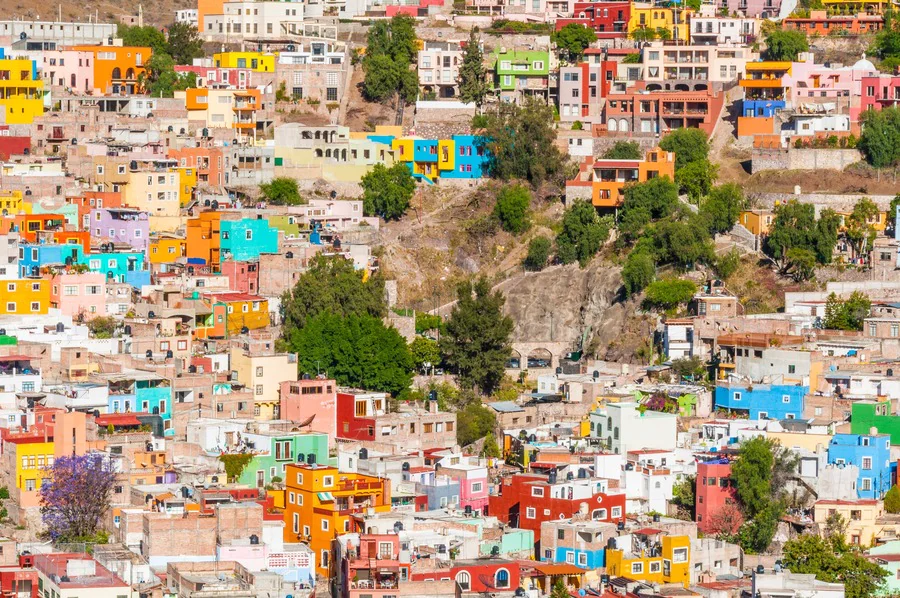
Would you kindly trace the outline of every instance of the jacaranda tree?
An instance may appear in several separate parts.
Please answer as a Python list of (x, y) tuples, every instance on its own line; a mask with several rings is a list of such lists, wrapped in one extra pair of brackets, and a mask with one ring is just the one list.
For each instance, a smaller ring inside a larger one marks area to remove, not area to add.
[(48, 534), (54, 541), (74, 542), (89, 541), (94, 538), (110, 506), (110, 497), (114, 487), (116, 475), (109, 460), (97, 452), (81, 456), (59, 457), (48, 471), (40, 489), (41, 515)]

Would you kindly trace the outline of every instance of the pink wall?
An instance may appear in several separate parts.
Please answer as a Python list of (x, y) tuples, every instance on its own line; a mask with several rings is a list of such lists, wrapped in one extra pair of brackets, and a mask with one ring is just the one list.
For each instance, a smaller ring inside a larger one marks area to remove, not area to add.
[[(74, 317), (83, 312), (86, 319), (90, 319), (94, 317), (106, 315), (106, 278), (103, 273), (95, 272), (76, 274), (60, 274), (51, 279), (51, 303), (60, 309), (62, 314)], [(77, 287), (77, 293), (73, 295), (66, 295), (66, 287)], [(99, 294), (93, 295), (88, 294), (88, 287), (99, 287)]]
[(48, 51), (43, 52), (42, 77), (45, 83), (51, 85), (60, 85), (72, 88), (71, 76), (75, 75), (76, 84), (73, 88), (79, 92), (88, 93), (93, 92), (93, 54), (89, 52), (82, 52), (72, 50)]
[[(311, 431), (328, 434), (331, 439), (335, 438), (336, 432), (336, 402), (337, 386), (335, 380), (309, 379), (310, 380), (289, 381), (281, 382), (280, 417), (300, 424), (312, 416), (316, 416), (310, 426)], [(304, 395), (303, 389), (308, 390)]]
[[(858, 106), (864, 78), (879, 74), (868, 60), (861, 60), (851, 66), (840, 68), (830, 68), (814, 62), (812, 56), (801, 54), (802, 62), (794, 62), (790, 74), (785, 77), (785, 85), (792, 88), (791, 100), (796, 110), (804, 103), (820, 104), (825, 103), (835, 103), (839, 113), (851, 115), (851, 121), (856, 122), (860, 111)], [(815, 83), (818, 75), (818, 87)]]

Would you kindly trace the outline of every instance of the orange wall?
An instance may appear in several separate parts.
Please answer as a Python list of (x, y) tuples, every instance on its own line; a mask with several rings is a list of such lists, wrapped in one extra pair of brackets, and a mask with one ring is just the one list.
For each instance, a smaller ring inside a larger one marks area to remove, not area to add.
[[(133, 69), (135, 79), (145, 72), (144, 66), (152, 55), (152, 49), (148, 47), (82, 46), (73, 46), (71, 50), (93, 52), (94, 78), (94, 89), (105, 94), (111, 87), (113, 79), (112, 75), (115, 68), (119, 68), (122, 79), (126, 76), (128, 69)], [(112, 52), (116, 55), (115, 60), (105, 60), (98, 59), (98, 54)], [(139, 54), (141, 59), (141, 66), (138, 66), (138, 59)]]
[(775, 130), (774, 118), (752, 117), (738, 117), (738, 136), (772, 135)]

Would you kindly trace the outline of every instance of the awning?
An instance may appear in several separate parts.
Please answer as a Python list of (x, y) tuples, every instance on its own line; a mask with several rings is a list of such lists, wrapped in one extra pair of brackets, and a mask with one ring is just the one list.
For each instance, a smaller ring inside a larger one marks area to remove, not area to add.
[(571, 564), (553, 563), (540, 563), (536, 562), (527, 564), (534, 569), (540, 574), (548, 576), (561, 575), (583, 575), (585, 571)]
[(334, 502), (334, 498), (332, 494), (328, 492), (321, 492), (317, 493), (317, 495), (321, 503), (322, 502)]

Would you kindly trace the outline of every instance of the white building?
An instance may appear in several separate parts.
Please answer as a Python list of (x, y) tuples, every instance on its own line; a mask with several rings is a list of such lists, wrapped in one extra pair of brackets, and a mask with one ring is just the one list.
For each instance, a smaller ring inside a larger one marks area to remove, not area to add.
[(198, 24), (198, 11), (195, 7), (195, 9), (188, 9), (180, 10), (176, 11), (176, 22), (181, 23), (186, 23), (192, 25), (196, 27)]
[(760, 20), (752, 18), (740, 17), (693, 16), (690, 21), (691, 29), (691, 41), (696, 45), (705, 45), (714, 46), (728, 44), (745, 44), (750, 39), (758, 35)]
[(594, 425), (594, 435), (600, 438), (604, 445), (615, 454), (622, 454), (641, 449), (657, 449), (672, 450), (676, 447), (677, 415), (646, 410), (642, 414), (638, 409), (638, 404), (634, 402), (608, 403), (604, 409), (593, 412), (590, 417)]
[(463, 53), (460, 43), (456, 41), (440, 42), (430, 42), (426, 41), (423, 48), (418, 55), (418, 69), (419, 85), (426, 94), (434, 93), (436, 99), (453, 98), (458, 94), (458, 86), (459, 68), (462, 63)]
[(11, 233), (0, 236), (0, 280), (12, 280), (18, 278), (18, 244), (19, 238), (18, 233)]

